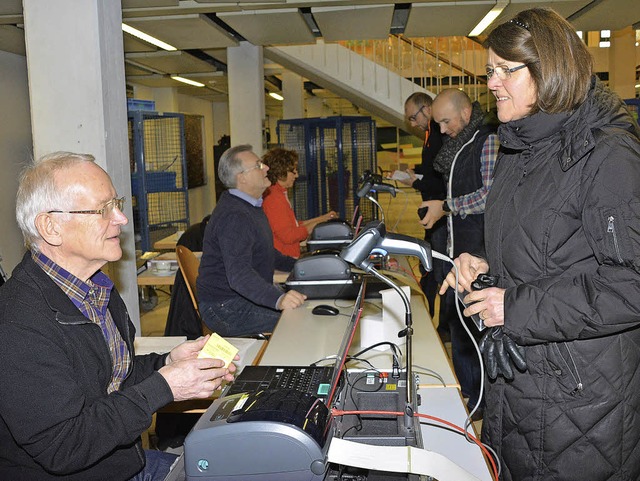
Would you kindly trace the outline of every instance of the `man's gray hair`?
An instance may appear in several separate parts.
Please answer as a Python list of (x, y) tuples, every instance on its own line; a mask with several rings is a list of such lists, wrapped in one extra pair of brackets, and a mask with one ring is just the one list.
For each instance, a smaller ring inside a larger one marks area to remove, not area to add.
[(37, 160), (32, 160), (26, 167), (20, 177), (16, 200), (16, 218), (23, 235), (24, 241), (27, 248), (37, 248), (38, 242), (42, 240), (35, 223), (37, 215), (52, 210), (67, 210), (71, 208), (72, 199), (68, 192), (60, 191), (56, 183), (56, 173), (67, 169), (74, 165), (85, 162), (95, 162), (94, 156), (87, 154), (80, 154), (60, 151), (45, 155)]
[(252, 146), (248, 144), (244, 144), (228, 148), (222, 155), (218, 163), (218, 175), (222, 183), (229, 189), (237, 187), (237, 176), (243, 169), (242, 162), (238, 155), (243, 152), (252, 152)]

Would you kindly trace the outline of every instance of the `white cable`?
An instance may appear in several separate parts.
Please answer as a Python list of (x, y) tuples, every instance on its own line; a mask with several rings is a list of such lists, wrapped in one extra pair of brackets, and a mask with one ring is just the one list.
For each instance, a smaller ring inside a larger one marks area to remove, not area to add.
[[(458, 316), (462, 325), (472, 342), (476, 351), (480, 366), (480, 371), (481, 375), (480, 380), (480, 391), (478, 400), (465, 421), (464, 428), (466, 433), (472, 422), (472, 416), (478, 409), (482, 401), (484, 393), (484, 365), (482, 355), (478, 345), (473, 335), (464, 321), (464, 318), (460, 309), (460, 302), (457, 297), (457, 293), (459, 284), (459, 271), (452, 259), (435, 251), (432, 251), (432, 257), (448, 262), (453, 266), (455, 273), (456, 281), (454, 289), (454, 299)], [(470, 442), (474, 442), (473, 441), (465, 434), (466, 439)]]

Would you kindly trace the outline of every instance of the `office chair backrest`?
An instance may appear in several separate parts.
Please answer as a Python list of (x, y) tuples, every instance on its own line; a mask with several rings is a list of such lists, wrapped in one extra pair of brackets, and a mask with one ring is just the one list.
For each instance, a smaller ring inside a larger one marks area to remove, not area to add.
[[(177, 258), (179, 267), (183, 276), (191, 299), (195, 310), (200, 318), (196, 295), (196, 283), (200, 261), (192, 251), (186, 247), (181, 245), (177, 245), (176, 250)], [(201, 319), (201, 321), (203, 336), (212, 332)]]

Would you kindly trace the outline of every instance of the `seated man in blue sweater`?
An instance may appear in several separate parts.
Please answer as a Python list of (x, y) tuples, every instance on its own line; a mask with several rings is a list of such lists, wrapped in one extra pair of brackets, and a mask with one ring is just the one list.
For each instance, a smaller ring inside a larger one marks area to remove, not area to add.
[(262, 208), (262, 194), (271, 184), (267, 176), (268, 166), (262, 163), (250, 145), (239, 145), (226, 150), (219, 160), (218, 171), (220, 179), (229, 190), (222, 193), (205, 231), (202, 256), (197, 283), (197, 292), (199, 308), (203, 320), (211, 330), (223, 336), (238, 336), (258, 334), (272, 331), (280, 316), (279, 310), (298, 308), (307, 297), (296, 291), (284, 292), (273, 284), (274, 269), (290, 271), (296, 259), (281, 254), (274, 248), (272, 231)]

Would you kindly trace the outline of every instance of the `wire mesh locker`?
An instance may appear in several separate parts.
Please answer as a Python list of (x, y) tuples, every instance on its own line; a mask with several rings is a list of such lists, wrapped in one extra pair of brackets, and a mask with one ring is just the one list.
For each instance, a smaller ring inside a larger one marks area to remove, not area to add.
[[(369, 117), (338, 117), (279, 120), (278, 125), (279, 143), (285, 148), (297, 151), (299, 156), (298, 179), (293, 188), (292, 203), (297, 217), (303, 219), (312, 218), (332, 210), (336, 211), (342, 219), (351, 220), (359, 200), (356, 195), (359, 185), (360, 178), (366, 170), (376, 171), (376, 155), (375, 122)], [(377, 213), (369, 201), (363, 201), (359, 207), (365, 221), (377, 218)]]
[(161, 113), (142, 111), (129, 111), (129, 121), (130, 161), (132, 184), (132, 197), (136, 250), (151, 251), (155, 242), (180, 230), (186, 230), (189, 224), (188, 193), (184, 132), (184, 115), (175, 113)]

